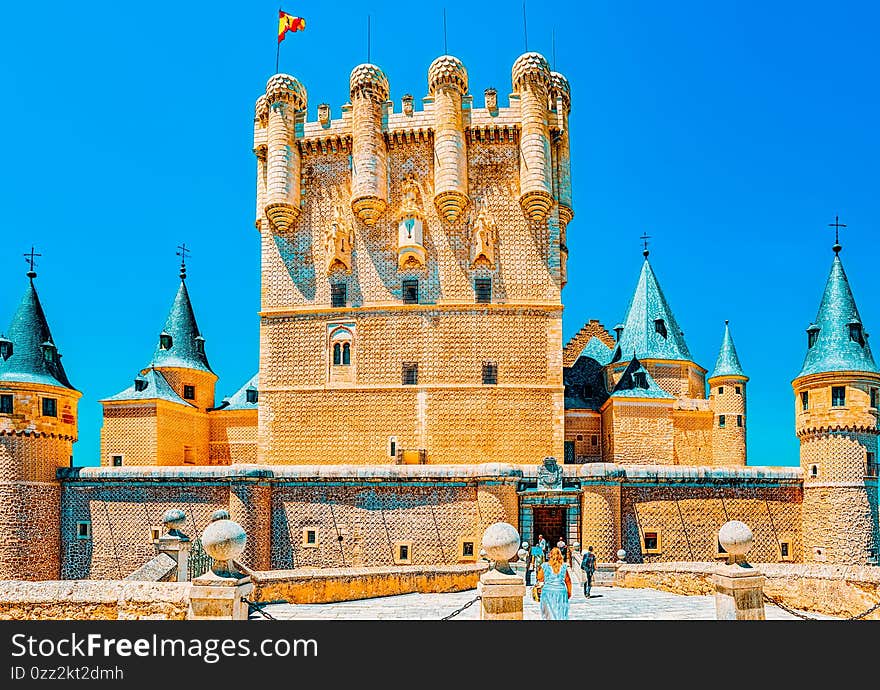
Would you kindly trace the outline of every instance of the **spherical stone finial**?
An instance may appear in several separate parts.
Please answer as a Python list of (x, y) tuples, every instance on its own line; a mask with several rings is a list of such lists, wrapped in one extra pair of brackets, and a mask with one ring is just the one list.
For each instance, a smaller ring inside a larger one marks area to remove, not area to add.
[(274, 75), (268, 80), (266, 88), (266, 99), (269, 106), (280, 101), (291, 103), (297, 111), (305, 110), (307, 106), (307, 94), (306, 90), (298, 80), (292, 76), (287, 74), (280, 73)]
[(539, 53), (535, 52), (527, 52), (520, 56), (514, 63), (512, 69), (512, 82), (514, 91), (519, 92), (522, 86), (526, 81), (533, 82), (549, 86), (551, 79), (551, 72), (549, 64), (545, 57)]
[(186, 514), (181, 509), (175, 508), (170, 508), (163, 513), (162, 518), (162, 522), (166, 529), (171, 530), (180, 528), (186, 522)]
[(457, 88), (463, 96), (468, 90), (468, 79), (467, 70), (459, 59), (450, 55), (442, 55), (434, 60), (428, 68), (428, 81), (429, 93), (433, 94), (437, 88), (443, 85), (448, 85)]
[(388, 99), (390, 91), (389, 81), (383, 71), (376, 65), (369, 63), (364, 63), (355, 67), (352, 71), (350, 77), (350, 95), (352, 99), (358, 93), (373, 97), (380, 102), (384, 102)]
[(205, 529), (201, 537), (201, 542), (205, 551), (214, 561), (225, 562), (235, 560), (243, 553), (246, 543), (246, 534), (243, 528), (236, 522), (226, 519), (218, 519), (211, 522)]
[(487, 528), (482, 538), (482, 546), (490, 560), (494, 561), (496, 570), (503, 573), (512, 572), (507, 562), (516, 555), (520, 545), (520, 535), (514, 526), (505, 522), (497, 522)]
[(550, 73), (551, 81), (551, 97), (555, 100), (561, 97), (566, 114), (570, 112), (571, 108), (571, 90), (570, 85), (565, 76), (558, 72), (554, 71)]
[(219, 520), (229, 519), (230, 515), (228, 511), (224, 509), (218, 509), (212, 513), (211, 518), (211, 522)]
[(255, 121), (259, 121), (264, 126), (268, 119), (268, 113), (269, 105), (268, 100), (265, 94), (262, 94), (256, 99), (255, 106)]
[(621, 548), (616, 553), (616, 557), (617, 555), (618, 562), (624, 562), (626, 558), (626, 552), (625, 550)]
[(732, 520), (725, 523), (720, 529), (718, 535), (719, 542), (726, 552), (732, 556), (743, 556), (750, 551), (754, 543), (754, 536), (751, 529), (744, 523), (736, 520)]

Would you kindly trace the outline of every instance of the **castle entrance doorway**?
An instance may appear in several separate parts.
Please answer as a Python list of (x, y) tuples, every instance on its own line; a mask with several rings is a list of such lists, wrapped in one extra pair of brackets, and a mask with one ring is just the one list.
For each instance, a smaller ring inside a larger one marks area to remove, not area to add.
[(542, 534), (552, 549), (561, 536), (567, 540), (567, 511), (565, 507), (554, 506), (550, 507), (544, 506), (534, 506), (533, 511), (533, 528), (530, 543), (535, 544), (538, 539), (538, 535)]

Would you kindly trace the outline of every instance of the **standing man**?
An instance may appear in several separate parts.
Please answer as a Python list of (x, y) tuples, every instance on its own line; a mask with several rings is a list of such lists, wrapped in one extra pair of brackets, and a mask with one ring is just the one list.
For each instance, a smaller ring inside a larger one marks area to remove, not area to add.
[[(526, 560), (525, 561), (525, 585), (530, 587), (531, 581), (531, 574), (534, 561), (534, 554), (533, 556), (534, 547), (529, 547), (527, 550)], [(522, 543), (528, 547), (528, 542), (526, 541)]]
[(593, 575), (595, 571), (596, 562), (596, 558), (593, 552), (593, 546), (591, 545), (582, 557), (581, 568), (585, 574), (584, 587), (584, 594), (586, 598), (590, 598), (590, 594)]
[(546, 560), (548, 548), (548, 544), (546, 540), (539, 532), (537, 544), (540, 547), (542, 556), (542, 560)]

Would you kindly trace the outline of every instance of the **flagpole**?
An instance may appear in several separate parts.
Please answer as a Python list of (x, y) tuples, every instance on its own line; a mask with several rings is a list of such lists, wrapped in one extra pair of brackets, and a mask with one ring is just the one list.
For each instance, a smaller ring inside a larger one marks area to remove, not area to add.
[[(280, 46), (281, 42), (277, 35), (276, 36), (277, 45), (276, 50), (276, 63), (275, 74), (279, 73)], [(279, 5), (279, 24), (282, 10)], [(277, 27), (276, 29), (276, 35), (277, 33)]]

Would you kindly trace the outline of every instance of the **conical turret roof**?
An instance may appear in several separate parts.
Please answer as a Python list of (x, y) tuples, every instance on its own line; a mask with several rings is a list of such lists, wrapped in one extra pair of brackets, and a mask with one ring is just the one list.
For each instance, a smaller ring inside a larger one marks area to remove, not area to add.
[[(839, 257), (836, 252), (816, 319), (809, 329), (815, 339), (813, 345), (808, 350), (799, 377), (822, 372), (849, 371), (880, 373), (874, 361), (863, 325), (845, 271)], [(861, 339), (851, 337), (861, 334)], [(858, 325), (857, 329), (850, 328)]]
[(213, 373), (204, 350), (204, 341), (199, 331), (186, 285), (183, 277), (161, 334), (171, 337), (171, 345), (167, 348), (163, 347), (162, 337), (152, 359), (151, 367), (176, 367), (194, 369)]
[(610, 396), (612, 398), (630, 397), (641, 398), (671, 399), (675, 397), (660, 388), (648, 372), (641, 364), (637, 357), (633, 357), (615, 386)]
[(681, 330), (665, 297), (649, 262), (646, 258), (643, 264), (636, 289), (629, 305), (613, 361), (618, 361), (621, 354), (634, 352), (639, 359), (662, 359), (692, 361), (691, 355), (686, 344)]
[(725, 321), (725, 329), (721, 347), (714, 369), (709, 378), (724, 376), (739, 376), (747, 378), (743, 372), (729, 328), (729, 324)]
[(54, 343), (45, 314), (32, 279), (37, 274), (30, 272), (28, 284), (4, 339), (12, 343), (12, 355), (7, 359), (0, 358), (0, 381), (31, 383), (63, 387), (75, 390), (68, 379), (61, 362), (61, 358)]

